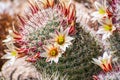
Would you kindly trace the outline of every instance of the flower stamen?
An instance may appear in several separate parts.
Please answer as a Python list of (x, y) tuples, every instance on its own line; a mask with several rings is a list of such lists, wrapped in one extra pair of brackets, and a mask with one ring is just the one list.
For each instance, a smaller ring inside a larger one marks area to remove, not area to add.
[(56, 49), (52, 49), (51, 51), (50, 49), (49, 55), (53, 57), (56, 57), (58, 54), (58, 50)]
[(61, 45), (64, 44), (65, 40), (65, 37), (61, 35), (59, 37), (58, 35), (57, 42), (60, 46)]
[(11, 54), (13, 56), (17, 56), (17, 51), (12, 51)]
[(112, 25), (104, 25), (104, 30), (107, 31), (111, 31), (112, 29)]
[(101, 14), (105, 14), (107, 12), (102, 8), (100, 8), (98, 12)]

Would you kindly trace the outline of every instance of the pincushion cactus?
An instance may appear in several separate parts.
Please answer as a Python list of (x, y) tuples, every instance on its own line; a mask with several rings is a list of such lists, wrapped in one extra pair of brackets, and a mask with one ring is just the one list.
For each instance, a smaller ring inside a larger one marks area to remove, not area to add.
[(75, 36), (75, 38), (72, 43), (73, 43), (69, 49), (68, 47), (65, 53), (67, 53), (63, 56), (65, 57), (60, 58), (59, 63), (57, 64), (53, 64), (55, 63), (51, 64), (45, 63), (45, 61), (40, 60), (36, 62), (36, 68), (41, 71), (45, 71), (43, 70), (45, 69), (47, 73), (51, 74), (55, 72), (56, 71), (57, 71), (62, 75), (67, 75), (69, 77), (68, 80), (90, 80), (92, 79), (92, 75), (100, 71), (100, 68), (95, 65), (91, 64), (92, 58), (96, 56), (96, 57), (101, 54), (102, 50), (100, 47), (90, 35), (90, 34), (85, 32), (79, 25), (76, 25), (77, 29), (76, 27), (77, 32)]
[[(114, 31), (118, 30), (118, 29), (113, 21), (113, 17), (115, 17), (113, 14), (114, 11), (109, 10), (107, 4), (108, 3), (104, 0), (103, 1), (104, 6), (99, 4), (97, 1), (96, 5), (97, 4), (96, 6), (98, 10), (97, 13), (97, 17), (94, 12), (92, 15), (93, 16), (92, 20), (97, 21), (99, 21), (100, 26), (99, 27), (95, 34), (100, 36), (101, 43), (103, 41), (105, 42), (101, 48), (99, 44), (94, 38), (99, 38), (97, 37), (93, 37), (91, 34), (92, 31), (87, 33), (87, 29), (82, 29), (84, 28), (83, 26), (87, 27), (89, 25), (86, 25), (88, 21), (89, 20), (86, 20), (86, 24), (82, 26), (75, 24), (76, 16), (75, 5), (72, 3), (67, 3), (63, 1), (61, 1), (57, 3), (54, 2), (54, 0), (40, 0), (35, 2), (29, 1), (30, 7), (26, 10), (25, 16), (18, 16), (20, 23), (18, 32), (13, 25), (13, 31), (9, 30), (9, 35), (6, 40), (4, 40), (5, 43), (9, 50), (6, 50), (11, 53), (11, 55), (16, 57), (17, 58), (26, 55), (28, 58), (26, 60), (31, 62), (35, 62), (35, 65), (38, 70), (42, 71), (46, 70), (47, 74), (51, 74), (50, 75), (56, 71), (58, 71), (61, 75), (65, 75), (69, 76), (68, 80), (90, 80), (92, 79), (92, 75), (97, 73), (101, 70), (98, 66), (94, 66), (91, 62), (92, 58), (95, 57), (99, 56), (103, 51), (107, 49), (109, 52), (109, 48), (107, 48), (101, 49), (106, 46), (107, 39), (108, 39), (113, 35)], [(110, 57), (106, 58), (106, 54), (103, 57), (98, 60), (94, 59), (97, 65), (98, 65), (107, 72), (111, 71), (112, 67), (110, 62), (111, 56), (107, 55), (108, 56)], [(47, 62), (52, 62), (50, 63), (52, 64), (46, 63)], [(90, 19), (90, 15), (88, 18)], [(53, 61), (56, 63), (52, 63)]]
[[(37, 60), (36, 64), (36, 68), (41, 70), (47, 70), (45, 71), (49, 74), (55, 73), (53, 72), (58, 71), (61, 75), (65, 75), (69, 76), (69, 80), (89, 79), (92, 79), (92, 72), (96, 70), (96, 72), (100, 70), (95, 66), (93, 66), (90, 61), (91, 61), (92, 57), (95, 57), (101, 53), (102, 51), (100, 47), (91, 36), (82, 29), (78, 24), (75, 28), (75, 22), (76, 17), (75, 14), (76, 14), (75, 9), (75, 5), (71, 3), (67, 5), (66, 3), (62, 2), (55, 4), (54, 5), (54, 1), (50, 0), (45, 0), (45, 2), (28, 2), (30, 3), (30, 7), (27, 11), (29, 12), (29, 14), (25, 16), (18, 16), (20, 22), (19, 31), (15, 30), (13, 26), (13, 31), (9, 31), (9, 36), (12, 37), (13, 43), (12, 44), (18, 43), (19, 47), (10, 45), (8, 46), (12, 46), (7, 48), (15, 47), (14, 48), (14, 49), (16, 52), (16, 54), (20, 54), (24, 53), (25, 55), (30, 56), (25, 60), (29, 61), (34, 62)], [(45, 62), (45, 58), (40, 58), (43, 57), (47, 57), (46, 61), (49, 62), (49, 61), (53, 61), (57, 63), (59, 58), (59, 57), (63, 56), (60, 60), (58, 64), (53, 63), (51, 64)], [(74, 39), (70, 36), (75, 34), (75, 29), (76, 27), (77, 28), (77, 32)], [(59, 51), (62, 51), (62, 56), (61, 54)], [(60, 45), (64, 43), (66, 45)], [(55, 35), (53, 37), (53, 34), (57, 34)], [(54, 42), (55, 44), (53, 45), (52, 43)], [(7, 46), (9, 45), (7, 44), (6, 44)], [(47, 45), (50, 44), (50, 46)], [(58, 49), (59, 47), (60, 49), (60, 50)], [(61, 55), (56, 55), (59, 54)], [(48, 13), (49, 11), (49, 15)], [(91, 68), (92, 66), (92, 70)]]
[[(13, 31), (11, 30), (9, 30), (9, 36), (10, 36), (14, 39), (12, 39), (10, 41), (4, 42), (6, 43), (10, 43), (12, 41), (13, 42), (12, 45), (6, 44), (11, 53), (11, 49), (12, 51), (16, 51), (16, 54), (21, 54), (29, 56), (26, 60), (29, 61), (33, 62), (37, 60), (40, 57), (45, 57), (45, 56), (49, 58), (55, 59), (57, 58), (53, 58), (53, 57), (57, 57), (52, 55), (54, 54), (54, 53), (50, 51), (47, 55), (47, 53), (45, 53), (47, 44), (48, 45), (54, 45), (54, 43), (58, 43), (54, 46), (60, 47), (58, 51), (62, 50), (62, 53), (60, 54), (64, 53), (64, 52), (69, 45), (71, 45), (71, 40), (73, 40), (73, 38), (69, 36), (72, 35), (75, 31), (75, 5), (71, 3), (68, 4), (68, 5), (62, 1), (55, 4), (54, 0), (35, 1), (30, 0), (29, 3), (30, 7), (27, 10), (28, 15), (25, 14), (25, 16), (18, 16), (20, 22), (18, 31), (13, 27)], [(7, 37), (7, 39), (11, 39), (10, 38), (11, 37)], [(10, 48), (13, 47), (14, 47), (14, 50)], [(17, 46), (13, 44), (17, 44), (19, 46)], [(64, 47), (64, 51), (63, 49)], [(51, 54), (52, 56), (50, 56)], [(48, 56), (49, 54), (49, 57)]]

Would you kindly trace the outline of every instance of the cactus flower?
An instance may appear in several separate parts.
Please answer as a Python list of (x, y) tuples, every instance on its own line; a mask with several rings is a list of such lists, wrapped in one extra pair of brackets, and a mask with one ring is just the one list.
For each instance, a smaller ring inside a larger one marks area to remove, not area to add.
[(8, 59), (10, 60), (5, 63), (9, 66), (13, 65), (17, 57), (17, 51), (13, 50), (14, 51), (5, 50), (6, 54), (0, 58), (3, 59)]
[(97, 10), (97, 11), (94, 12), (90, 15), (94, 17), (92, 19), (93, 21), (93, 22), (97, 20), (99, 21), (100, 20), (103, 18), (107, 18), (106, 17), (108, 18), (112, 16), (112, 11), (109, 10), (107, 4), (106, 0), (102, 0), (101, 3), (102, 1), (101, 5), (99, 2), (95, 1), (95, 6)]
[(62, 53), (59, 48), (60, 47), (58, 47), (55, 45), (46, 45), (48, 46), (44, 46), (45, 52), (41, 54), (41, 57), (47, 57), (46, 62), (50, 62), (51, 60), (51, 64), (53, 60), (54, 62), (57, 63), (58, 63), (59, 59), (60, 56), (61, 58)]
[(70, 42), (74, 39), (72, 37), (68, 36), (69, 32), (69, 29), (71, 28), (68, 28), (64, 30), (63, 29), (61, 26), (60, 31), (61, 32), (57, 31), (56, 30), (56, 34), (53, 34), (52, 37), (54, 38), (53, 41), (55, 44), (59, 46), (61, 50), (66, 51), (66, 48), (73, 43)]
[(106, 52), (104, 52), (102, 58), (101, 56), (97, 58), (99, 59), (97, 59), (93, 58), (93, 63), (98, 65), (99, 66), (106, 72), (108, 72), (112, 70), (112, 64), (111, 66), (112, 61), (111, 63), (112, 59), (112, 56)]
[(112, 23), (111, 19), (106, 19), (102, 21), (105, 21), (101, 23), (103, 24), (102, 25), (97, 32), (97, 34), (102, 34), (103, 36), (102, 35), (102, 40), (104, 40), (110, 37), (110, 35), (114, 34), (113, 33), (114, 30), (115, 32), (116, 28)]

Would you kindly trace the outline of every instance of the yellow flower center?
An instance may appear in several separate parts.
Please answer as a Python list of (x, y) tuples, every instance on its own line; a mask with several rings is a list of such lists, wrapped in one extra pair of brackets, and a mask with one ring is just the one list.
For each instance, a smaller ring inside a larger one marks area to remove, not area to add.
[(57, 43), (60, 45), (64, 44), (65, 40), (65, 37), (61, 35), (57, 38)]
[(102, 62), (104, 64), (108, 63), (107, 62), (107, 59), (103, 59)]
[(105, 14), (107, 12), (102, 8), (100, 8), (99, 11), (100, 14)]
[(112, 25), (104, 25), (104, 30), (107, 31), (111, 31), (112, 29)]
[(17, 51), (12, 51), (11, 54), (13, 56), (17, 56)]
[(58, 51), (57, 48), (52, 48), (54, 49), (50, 50), (49, 55), (53, 57), (57, 56), (58, 55)]

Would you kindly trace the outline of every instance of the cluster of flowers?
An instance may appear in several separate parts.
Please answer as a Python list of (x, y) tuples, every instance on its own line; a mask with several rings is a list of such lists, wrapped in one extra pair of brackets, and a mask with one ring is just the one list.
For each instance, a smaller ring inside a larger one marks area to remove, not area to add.
[(30, 7), (25, 11), (25, 16), (18, 16), (18, 18), (20, 22), (19, 27), (16, 29), (13, 25), (13, 30), (9, 30), (9, 34), (5, 40), (3, 40), (4, 44), (6, 45), (8, 49), (5, 50), (6, 53), (8, 53), (1, 58), (10, 59), (8, 63), (9, 64), (13, 64), (16, 58), (22, 57), (26, 55), (28, 56), (26, 59), (27, 61), (34, 62), (41, 57), (45, 57), (47, 58), (46, 60), (47, 62), (51, 62), (53, 61), (56, 63), (58, 63), (59, 59), (65, 52), (67, 47), (68, 47), (72, 44), (71, 41), (75, 38), (71, 37), (75, 32), (75, 14), (76, 16), (75, 5), (72, 3), (67, 3), (63, 1), (58, 1), (56, 4), (55, 0), (44, 0), (32, 1), (33, 0), (29, 1), (29, 3)]
[[(97, 34), (101, 34), (102, 36), (102, 41), (107, 41), (108, 37), (109, 39), (110, 37), (113, 33), (114, 31), (118, 30), (118, 25), (117, 27), (116, 23), (119, 24), (116, 19), (117, 19), (118, 13), (117, 15), (118, 11), (116, 10), (118, 7), (117, 2), (118, 4), (117, 0), (108, 0), (110, 1), (104, 0), (100, 0), (102, 1), (97, 2), (99, 1), (95, 1), (95, 6), (97, 10), (97, 11), (92, 13), (93, 19), (92, 17), (93, 22), (98, 21), (99, 24), (103, 26), (100, 26), (97, 32)], [(114, 61), (113, 58), (113, 53), (111, 53), (111, 52), (109, 49), (103, 53), (103, 57), (99, 56), (101, 57), (98, 57), (98, 59), (93, 58), (93, 63), (96, 64), (102, 68), (105, 73), (103, 73), (97, 76), (94, 75), (93, 78), (95, 80), (118, 80), (120, 75), (119, 72), (120, 74), (119, 68), (119, 64), (114, 66), (111, 64), (115, 64), (112, 62)], [(116, 69), (117, 68), (119, 69)]]
[[(101, 2), (95, 1), (95, 6), (97, 10), (98, 11), (93, 12), (91, 15), (93, 16), (92, 20), (94, 21), (92, 22), (98, 21), (101, 26), (100, 25), (98, 32), (97, 30), (97, 34), (102, 34), (102, 40), (105, 40), (110, 37), (110, 34), (111, 36), (113, 32), (117, 29), (115, 23), (115, 21), (116, 13), (114, 12), (116, 8), (113, 8), (113, 6), (111, 6), (110, 2), (113, 2), (111, 1), (101, 0)], [(113, 3), (116, 4), (116, 2)], [(118, 5), (113, 5), (116, 6)]]

